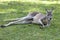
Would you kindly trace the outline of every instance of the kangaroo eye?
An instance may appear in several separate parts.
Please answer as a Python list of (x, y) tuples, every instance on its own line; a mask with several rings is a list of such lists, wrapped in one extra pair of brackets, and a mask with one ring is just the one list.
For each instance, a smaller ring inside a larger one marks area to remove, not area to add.
[(49, 22), (52, 18), (48, 18)]

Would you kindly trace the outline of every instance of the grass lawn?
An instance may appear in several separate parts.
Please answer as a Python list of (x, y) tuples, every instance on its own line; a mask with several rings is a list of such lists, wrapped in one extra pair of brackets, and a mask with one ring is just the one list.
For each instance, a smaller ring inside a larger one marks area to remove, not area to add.
[(51, 26), (47, 27), (48, 28), (41, 29), (40, 30), (39, 25), (31, 24), (24, 25), (26, 24), (22, 25), (21, 24), (19, 25), (12, 25), (4, 28), (0, 28), (0, 40), (60, 40), (60, 4), (40, 4), (30, 3), (26, 2), (28, 3), (22, 2), (2, 2), (4, 3), (0, 3), (0, 26), (2, 24), (9, 23), (4, 21), (5, 20), (12, 19), (21, 17), (26, 16), (29, 12), (38, 11), (43, 13), (46, 14), (45, 8), (46, 8), (50, 9), (52, 6), (55, 7), (53, 14), (53, 19), (51, 23)]

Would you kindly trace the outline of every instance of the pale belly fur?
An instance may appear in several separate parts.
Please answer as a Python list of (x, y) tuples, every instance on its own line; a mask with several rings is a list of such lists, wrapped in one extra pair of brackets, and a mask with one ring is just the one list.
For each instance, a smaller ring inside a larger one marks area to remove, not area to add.
[(45, 15), (40, 13), (36, 15), (33, 20), (32, 23), (35, 23), (40, 24), (39, 21), (40, 20), (45, 17)]

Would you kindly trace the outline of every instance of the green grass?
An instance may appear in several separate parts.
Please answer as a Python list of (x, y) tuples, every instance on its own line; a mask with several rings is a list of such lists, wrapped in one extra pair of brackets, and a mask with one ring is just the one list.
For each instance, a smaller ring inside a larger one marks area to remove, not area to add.
[(52, 6), (55, 7), (53, 14), (53, 19), (50, 26), (43, 29), (41, 29), (40, 30), (39, 25), (31, 24), (24, 25), (26, 24), (22, 25), (21, 24), (19, 25), (12, 25), (4, 28), (0, 28), (0, 40), (60, 40), (60, 5), (58, 4), (49, 4), (51, 5), (45, 4), (39, 4), (31, 3), (27, 3), (23, 2), (25, 3), (19, 2), (3, 2), (5, 3), (1, 3), (0, 6), (0, 25), (3, 24), (8, 23), (3, 20), (5, 20), (17, 18), (25, 16), (30, 12), (37, 11), (41, 12), (45, 14), (46, 13), (45, 8), (46, 8), (50, 9)]

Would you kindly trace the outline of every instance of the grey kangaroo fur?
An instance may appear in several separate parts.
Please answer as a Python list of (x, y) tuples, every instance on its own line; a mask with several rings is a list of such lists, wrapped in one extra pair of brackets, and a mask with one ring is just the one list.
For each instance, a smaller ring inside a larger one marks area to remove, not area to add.
[(6, 24), (0, 26), (0, 27), (4, 28), (2, 27), (6, 27), (13, 24), (25, 24), (34, 23), (43, 25), (39, 27), (42, 28), (46, 27), (50, 25), (50, 22), (52, 18), (52, 13), (54, 8), (49, 9), (51, 10), (46, 9), (46, 15), (43, 14), (39, 12), (30, 12), (27, 16), (15, 19), (14, 18), (15, 21), (10, 22)]

